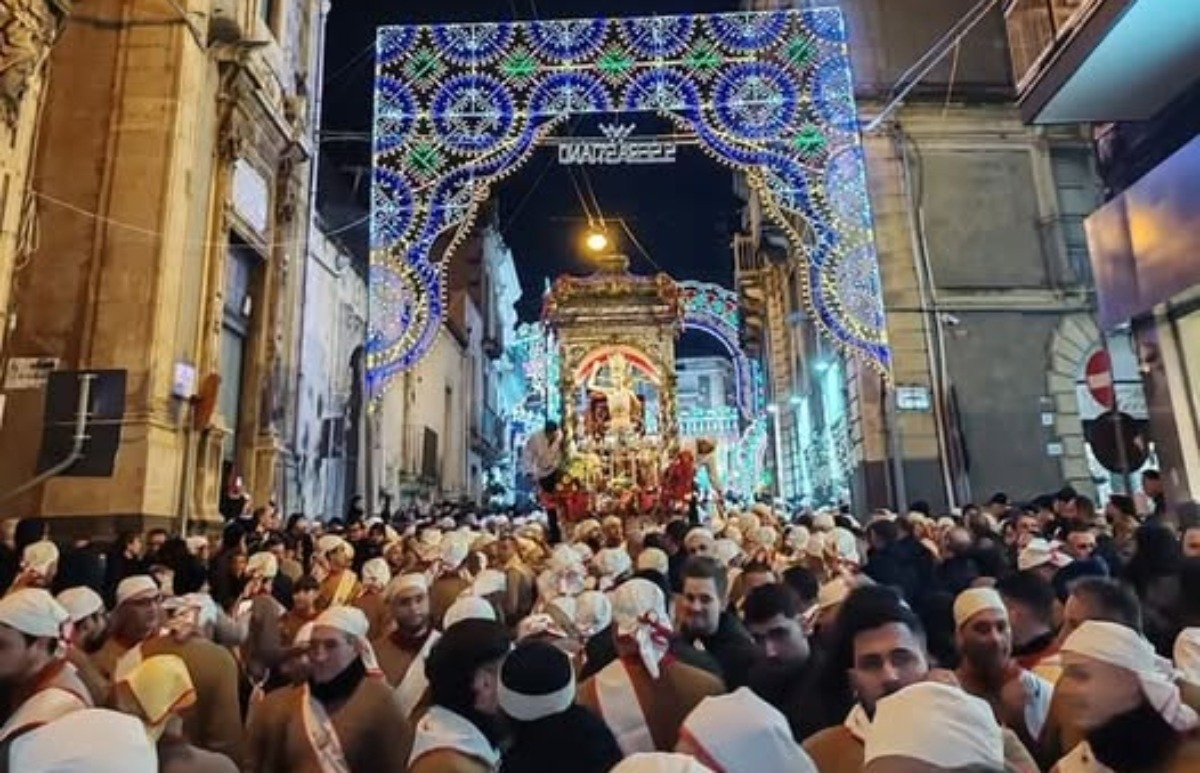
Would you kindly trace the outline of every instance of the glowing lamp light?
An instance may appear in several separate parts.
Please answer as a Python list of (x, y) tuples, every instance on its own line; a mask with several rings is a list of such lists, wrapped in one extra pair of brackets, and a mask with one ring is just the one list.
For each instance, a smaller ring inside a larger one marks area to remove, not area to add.
[(779, 410), (778, 406), (773, 403), (766, 406), (766, 409), (769, 414), (777, 414)]
[(792, 395), (789, 399), (790, 405), (795, 406), (800, 406), (803, 402), (803, 397), (796, 395)]
[(591, 229), (585, 238), (585, 244), (588, 250), (595, 253), (600, 253), (608, 249), (610, 245), (610, 241), (607, 235), (601, 230)]

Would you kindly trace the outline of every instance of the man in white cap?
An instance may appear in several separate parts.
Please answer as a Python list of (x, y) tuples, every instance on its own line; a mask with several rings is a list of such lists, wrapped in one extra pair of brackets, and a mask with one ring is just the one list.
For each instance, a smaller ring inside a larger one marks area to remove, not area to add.
[(742, 688), (731, 694), (706, 698), (688, 715), (681, 730), (676, 751), (689, 754), (718, 773), (737, 773), (741, 771), (754, 771), (758, 773), (817, 773), (817, 769), (809, 756), (793, 738), (786, 718), (776, 709), (757, 696), (748, 688)]
[(307, 684), (274, 692), (253, 711), (247, 731), (246, 755), (242, 770), (281, 773), (292, 771), (315, 771), (343, 773), (369, 773), (404, 770), (411, 742), (411, 727), (395, 701), (390, 687), (379, 677), (374, 652), (366, 636), (370, 625), (361, 611), (351, 606), (335, 606), (324, 611), (314, 623), (309, 648), (310, 677)]
[(0, 688), (9, 701), (0, 717), (0, 741), (31, 727), (47, 723), (70, 712), (90, 707), (92, 703), (91, 694), (63, 655), (61, 640), (70, 615), (46, 590), (26, 587), (0, 599)]
[(57, 720), (14, 738), (7, 750), (6, 768), (13, 771), (52, 771), (56, 773), (160, 773), (156, 751), (142, 724), (137, 718), (114, 711), (99, 709), (87, 709), (71, 713)]
[(164, 620), (162, 605), (162, 594), (156, 581), (148, 575), (132, 575), (121, 580), (116, 589), (114, 608), (111, 615), (108, 637), (97, 651), (92, 654), (92, 660), (98, 672), (111, 683), (117, 663), (125, 653), (158, 631)]
[(98, 671), (89, 654), (94, 651), (102, 644), (107, 624), (107, 616), (103, 600), (97, 592), (86, 586), (79, 586), (62, 591), (56, 599), (70, 615), (71, 633), (64, 656), (74, 667), (91, 695), (94, 705), (106, 705), (111, 684)]
[(161, 630), (132, 647), (120, 659), (113, 670), (113, 683), (119, 681), (146, 659), (159, 655), (176, 655), (186, 664), (196, 691), (195, 709), (184, 719), (184, 732), (190, 743), (206, 750), (224, 755), (235, 761), (241, 759), (243, 734), (239, 696), (239, 666), (230, 649), (215, 643), (209, 639), (221, 613), (213, 600), (205, 594), (190, 594), (171, 600), (170, 616)]
[(988, 702), (1000, 722), (1015, 731), (1028, 748), (1036, 748), (1048, 714), (1053, 690), (1052, 685), (1033, 673), (1021, 668), (1012, 657), (1012, 638), (1007, 609), (1000, 594), (992, 588), (972, 588), (963, 592), (956, 598), (953, 609), (956, 632), (956, 645), (962, 660), (955, 674), (965, 691)]
[(246, 636), (240, 647), (241, 661), (247, 676), (256, 689), (262, 689), (285, 655), (285, 645), (282, 639), (281, 620), (287, 610), (273, 596), (273, 584), (278, 574), (279, 566), (276, 555), (262, 550), (250, 556), (244, 574), (246, 584), (234, 609), (234, 619), (245, 628)]
[(386, 595), (395, 624), (390, 633), (375, 639), (373, 643), (384, 677), (394, 690), (397, 702), (406, 717), (410, 717), (426, 698), (428, 685), (425, 673), (425, 661), (431, 648), (441, 635), (433, 627), (429, 608), (428, 581), (424, 573), (409, 573), (398, 577), (389, 584)]
[[(851, 687), (858, 701), (842, 722), (808, 737), (803, 744), (822, 773), (860, 773), (864, 762), (864, 743), (870, 731), (879, 701), (907, 687), (926, 681), (954, 682), (952, 673), (931, 669), (924, 631), (920, 621), (895, 590), (885, 586), (866, 586), (852, 591), (842, 606), (837, 625), (838, 632), (829, 664), (832, 668), (847, 668)], [(1012, 771), (1037, 771), (1032, 758), (1014, 734), (1004, 731), (1004, 755)], [(809, 710), (817, 714), (818, 705)]]
[(349, 542), (337, 535), (324, 535), (317, 542), (316, 546), (318, 561), (323, 563), (328, 574), (322, 579), (316, 607), (322, 611), (330, 607), (348, 604), (360, 593), (359, 581), (352, 568), (354, 550)]
[(506, 574), (506, 595), (502, 606), (506, 620), (516, 620), (529, 614), (534, 604), (534, 592), (536, 575), (522, 558), (518, 546), (517, 538), (510, 534), (501, 536), (495, 546), (497, 567)]
[(377, 556), (365, 562), (362, 569), (362, 589), (357, 598), (353, 601), (353, 605), (363, 611), (370, 623), (370, 638), (374, 639), (386, 632), (390, 626), (392, 618), (385, 595), (385, 591), (391, 581), (391, 572), (386, 560)]
[(964, 692), (956, 687), (934, 682), (922, 682), (904, 688), (880, 700), (865, 741), (863, 773), (933, 773), (956, 770), (974, 770), (1000, 773), (1006, 769), (1003, 734), (987, 703)]
[(1061, 773), (1108, 773), (1112, 771), (1161, 771), (1168, 773), (1200, 770), (1200, 743), (1194, 732), (1200, 723), (1197, 713), (1183, 702), (1171, 663), (1158, 657), (1152, 645), (1136, 631), (1118, 623), (1087, 620), (1063, 642), (1063, 672), (1056, 689), (1069, 713), (1085, 734), (1085, 739), (1061, 760), (1055, 769)]
[(647, 580), (635, 577), (619, 586), (612, 595), (614, 640), (619, 657), (582, 683), (578, 701), (603, 717), (625, 754), (672, 750), (675, 746), (683, 720), (703, 698), (724, 693), (724, 685), (717, 677), (668, 657), (672, 630), (663, 594), (659, 587)]

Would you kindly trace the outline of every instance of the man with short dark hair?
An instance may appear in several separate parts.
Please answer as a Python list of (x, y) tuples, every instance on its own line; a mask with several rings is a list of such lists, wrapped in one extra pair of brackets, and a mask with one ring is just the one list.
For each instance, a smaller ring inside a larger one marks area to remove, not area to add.
[(679, 605), (683, 638), (713, 656), (721, 667), (726, 685), (732, 690), (746, 685), (750, 670), (760, 658), (752, 638), (735, 616), (726, 611), (729, 587), (726, 571), (715, 559), (704, 556), (692, 556), (683, 566), (683, 598)]
[(1057, 633), (1054, 627), (1054, 609), (1055, 597), (1053, 587), (1040, 576), (1031, 572), (1021, 572), (999, 580), (995, 589), (1000, 593), (1008, 612), (1012, 637), (1012, 657), (1023, 668), (1037, 672), (1040, 663), (1058, 651)]
[(821, 669), (810, 647), (805, 630), (802, 602), (790, 587), (780, 584), (768, 584), (754, 589), (747, 595), (743, 608), (743, 617), (756, 643), (765, 657), (750, 670), (749, 687), (787, 718), (794, 738), (799, 742), (826, 725), (820, 708), (823, 704), (819, 680)]

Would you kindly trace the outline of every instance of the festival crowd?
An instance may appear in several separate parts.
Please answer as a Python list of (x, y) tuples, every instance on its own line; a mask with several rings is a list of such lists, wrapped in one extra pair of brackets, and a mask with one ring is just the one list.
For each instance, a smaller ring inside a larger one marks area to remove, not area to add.
[(106, 556), (86, 542), (58, 545), (37, 518), (6, 524), (0, 549), (0, 579), (10, 589), (0, 601), (0, 767), (21, 772), (449, 773), (534, 772), (905, 773), (910, 771), (1179, 773), (1200, 771), (1200, 524), (1165, 508), (1155, 475), (1147, 475), (1144, 496), (1113, 496), (1102, 509), (1070, 489), (1019, 505), (998, 494), (986, 505), (943, 516), (916, 502), (905, 512), (796, 511), (762, 502), (728, 506), (707, 518), (603, 517), (562, 524), (544, 512), (499, 515), (446, 506), (420, 520), (354, 517), (322, 522), (248, 506), (225, 525), (218, 542), (163, 532), (121, 535)]

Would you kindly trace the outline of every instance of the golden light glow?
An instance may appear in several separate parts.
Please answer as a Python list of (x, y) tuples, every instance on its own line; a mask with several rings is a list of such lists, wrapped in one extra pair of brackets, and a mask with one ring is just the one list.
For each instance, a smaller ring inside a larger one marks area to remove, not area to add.
[(603, 231), (596, 229), (591, 229), (585, 237), (585, 244), (588, 250), (597, 253), (603, 252), (609, 248), (610, 244), (609, 238)]

